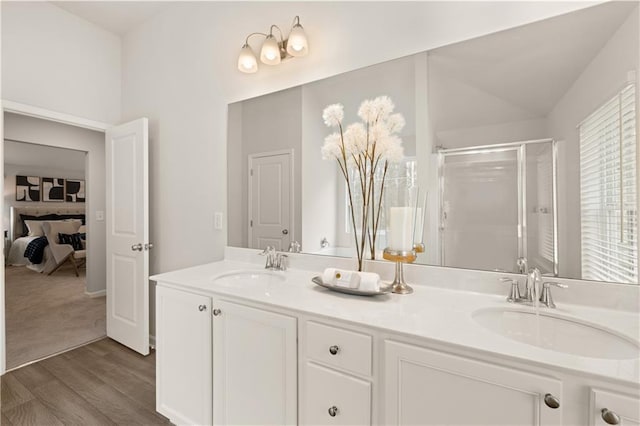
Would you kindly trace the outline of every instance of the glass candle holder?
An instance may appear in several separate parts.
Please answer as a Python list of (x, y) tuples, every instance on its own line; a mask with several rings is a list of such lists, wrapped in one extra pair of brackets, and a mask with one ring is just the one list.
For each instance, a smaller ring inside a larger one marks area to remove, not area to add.
[[(406, 284), (403, 274), (403, 264), (415, 262), (416, 256), (416, 240), (418, 233), (421, 240), (424, 206), (420, 202), (419, 191), (418, 187), (407, 185), (405, 180), (399, 180), (387, 188), (385, 198), (385, 210), (387, 246), (383, 253), (383, 258), (396, 263), (396, 271), (394, 280), (391, 284), (393, 293), (408, 294), (413, 292), (412, 288)], [(424, 247), (420, 240), (420, 247)]]

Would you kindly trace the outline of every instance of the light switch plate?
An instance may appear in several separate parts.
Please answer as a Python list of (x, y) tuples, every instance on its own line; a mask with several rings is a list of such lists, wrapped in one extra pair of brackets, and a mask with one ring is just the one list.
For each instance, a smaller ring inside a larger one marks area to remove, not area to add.
[(221, 230), (223, 227), (223, 213), (221, 212), (215, 212), (214, 215), (214, 229), (219, 230)]

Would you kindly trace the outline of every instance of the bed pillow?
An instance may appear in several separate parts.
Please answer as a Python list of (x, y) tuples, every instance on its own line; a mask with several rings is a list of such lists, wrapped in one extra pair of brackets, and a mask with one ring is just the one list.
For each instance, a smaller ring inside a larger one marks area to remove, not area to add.
[(27, 236), (29, 232), (28, 228), (25, 223), (27, 220), (36, 221), (49, 221), (58, 219), (58, 214), (48, 214), (39, 216), (20, 214), (20, 219), (22, 226), (22, 237)]
[(68, 221), (46, 221), (42, 223), (44, 234), (48, 238), (50, 243), (59, 243), (58, 234), (73, 234), (77, 233), (81, 225), (81, 220), (70, 220)]
[(43, 236), (44, 232), (42, 226), (43, 221), (31, 220), (26, 220), (24, 221), (26, 232), (26, 236), (33, 237), (39, 236)]
[(85, 214), (58, 214), (58, 219), (66, 220), (69, 219), (74, 219), (81, 220), (82, 225), (86, 225), (86, 218)]
[(58, 239), (61, 244), (68, 244), (72, 246), (75, 251), (84, 250), (82, 238), (82, 234), (78, 233), (70, 234), (58, 233)]

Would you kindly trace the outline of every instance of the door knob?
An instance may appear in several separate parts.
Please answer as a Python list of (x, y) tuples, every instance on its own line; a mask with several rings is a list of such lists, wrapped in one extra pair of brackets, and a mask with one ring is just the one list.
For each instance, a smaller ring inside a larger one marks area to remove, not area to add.
[(601, 414), (602, 418), (607, 424), (612, 425), (619, 425), (621, 420), (618, 414), (606, 408), (601, 409)]
[(131, 246), (131, 250), (134, 251), (141, 251), (143, 250), (143, 246), (140, 242), (139, 244), (135, 244)]
[(283, 229), (285, 230), (282, 230), (282, 234), (287, 235), (289, 231), (287, 229)]
[(144, 244), (144, 250), (148, 251), (149, 250), (150, 250), (155, 246), (151, 243), (148, 243)]
[(548, 393), (544, 397), (544, 401), (545, 403), (549, 408), (556, 409), (560, 407), (560, 402), (558, 398), (553, 395)]

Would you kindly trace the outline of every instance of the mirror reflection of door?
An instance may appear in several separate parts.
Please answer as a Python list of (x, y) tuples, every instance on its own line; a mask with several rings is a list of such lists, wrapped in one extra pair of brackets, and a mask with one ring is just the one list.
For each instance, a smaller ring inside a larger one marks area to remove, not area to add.
[(272, 246), (279, 251), (286, 250), (293, 239), (291, 222), (292, 216), (291, 211), (292, 201), (292, 159), (293, 153), (289, 151), (277, 151), (269, 153), (249, 155), (249, 240), (251, 248), (263, 249), (267, 246)]
[(519, 208), (518, 149), (512, 148), (507, 150), (476, 152), (443, 155), (441, 179), (442, 188), (441, 223), (441, 255), (444, 266), (478, 269), (491, 265), (493, 270), (512, 271), (515, 260), (514, 254), (519, 252)]

